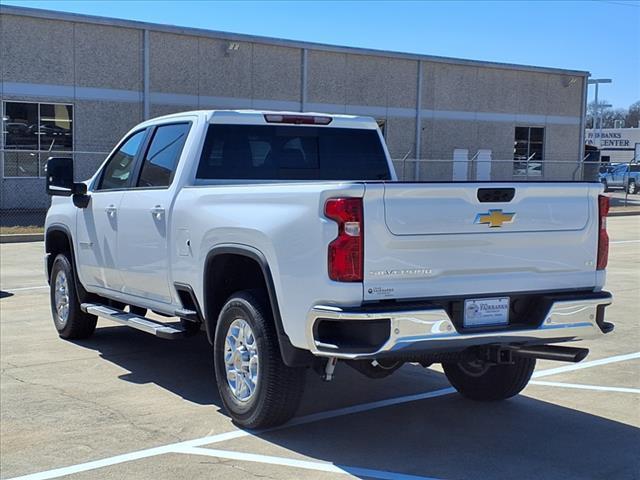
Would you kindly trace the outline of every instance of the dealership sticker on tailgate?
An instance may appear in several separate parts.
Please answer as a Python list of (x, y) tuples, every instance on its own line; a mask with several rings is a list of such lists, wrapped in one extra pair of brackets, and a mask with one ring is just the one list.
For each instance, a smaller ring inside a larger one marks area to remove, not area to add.
[(465, 300), (464, 317), (464, 327), (469, 327), (493, 325), (504, 325), (509, 323), (509, 297), (501, 297), (499, 298), (471, 299)]

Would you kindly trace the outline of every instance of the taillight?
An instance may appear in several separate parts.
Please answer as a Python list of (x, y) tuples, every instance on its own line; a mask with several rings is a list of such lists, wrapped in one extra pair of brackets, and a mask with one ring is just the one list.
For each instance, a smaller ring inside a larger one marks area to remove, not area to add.
[(361, 282), (363, 278), (363, 213), (362, 198), (333, 198), (326, 201), (324, 212), (326, 216), (338, 223), (338, 236), (328, 246), (328, 270), (329, 276), (333, 281), (350, 282)]
[(608, 196), (603, 195), (599, 195), (598, 199), (599, 213), (598, 241), (597, 262), (597, 270), (604, 270), (606, 267), (608, 262), (609, 246), (609, 239), (607, 231), (607, 217), (610, 205), (610, 200)]

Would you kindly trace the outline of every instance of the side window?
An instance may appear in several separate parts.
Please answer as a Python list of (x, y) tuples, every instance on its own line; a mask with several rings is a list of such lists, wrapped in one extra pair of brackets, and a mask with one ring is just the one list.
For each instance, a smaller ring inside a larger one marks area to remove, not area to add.
[(105, 167), (102, 176), (98, 190), (115, 189), (125, 188), (129, 186), (129, 182), (135, 165), (134, 159), (145, 137), (146, 130), (141, 130), (130, 137), (113, 155)]
[(170, 185), (190, 127), (190, 124), (185, 123), (160, 126), (156, 129), (149, 147), (144, 157), (141, 171), (137, 186), (140, 187), (166, 187)]

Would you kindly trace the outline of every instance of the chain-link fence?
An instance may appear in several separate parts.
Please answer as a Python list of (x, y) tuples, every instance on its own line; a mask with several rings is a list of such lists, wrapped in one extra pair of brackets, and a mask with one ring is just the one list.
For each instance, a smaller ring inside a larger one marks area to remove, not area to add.
[(105, 158), (108, 152), (89, 151), (59, 152), (20, 150), (0, 150), (0, 232), (5, 233), (20, 233), (24, 231), (36, 230), (44, 225), (46, 211), (50, 204), (50, 199), (45, 192), (45, 169), (46, 161), (50, 156), (67, 157), (74, 157), (74, 172), (77, 182), (90, 178)]
[[(393, 159), (399, 181), (452, 181), (456, 182), (477, 181), (518, 182), (523, 181), (536, 182), (559, 181), (605, 181), (613, 167), (598, 162), (512, 160), (484, 159), (459, 160), (443, 159)], [(0, 226), (5, 232), (28, 227), (42, 227), (50, 199), (45, 193), (45, 169), (46, 159), (50, 156), (73, 156), (75, 163), (75, 176), (77, 181), (85, 180), (93, 174), (108, 154), (101, 151), (48, 152), (16, 150), (0, 151), (0, 165), (2, 165)], [(622, 193), (628, 187), (628, 183), (624, 185), (611, 184), (609, 188), (618, 189)]]
[(462, 182), (475, 181), (515, 182), (526, 181), (536, 182), (555, 181), (600, 181), (599, 174), (603, 166), (597, 162), (580, 162), (564, 160), (545, 161), (535, 161), (528, 159), (517, 160), (483, 159), (460, 160), (442, 159), (394, 159), (393, 163), (399, 180), (410, 181), (458, 181)]

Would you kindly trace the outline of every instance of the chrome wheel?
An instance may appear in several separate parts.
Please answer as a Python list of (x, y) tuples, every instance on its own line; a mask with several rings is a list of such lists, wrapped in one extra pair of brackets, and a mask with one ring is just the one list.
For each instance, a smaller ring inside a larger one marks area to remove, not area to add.
[(231, 323), (225, 337), (224, 358), (227, 382), (234, 397), (241, 402), (248, 402), (255, 393), (258, 385), (259, 359), (256, 339), (248, 322), (243, 319), (238, 318)]
[(69, 297), (68, 280), (66, 274), (63, 270), (57, 272), (54, 285), (54, 294), (55, 308), (57, 315), (57, 321), (61, 327), (65, 326), (68, 320), (69, 312)]

